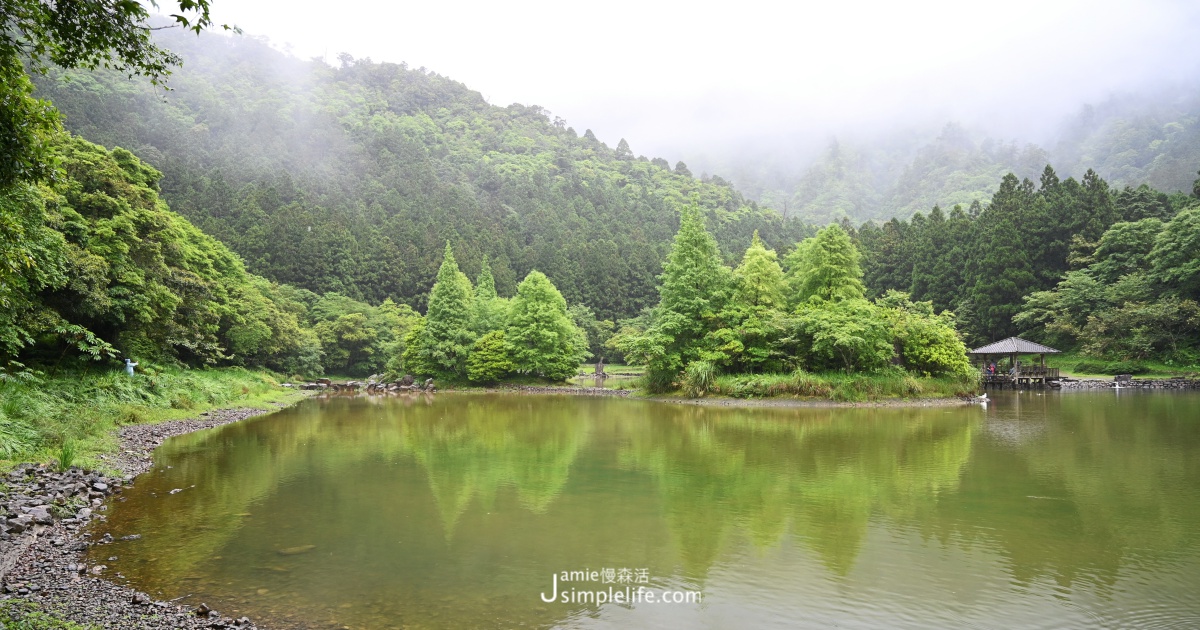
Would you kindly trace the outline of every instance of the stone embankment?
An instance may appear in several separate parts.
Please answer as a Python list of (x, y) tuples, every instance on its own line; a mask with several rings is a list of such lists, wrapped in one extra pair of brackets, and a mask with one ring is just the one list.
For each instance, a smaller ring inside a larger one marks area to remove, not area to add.
[(1181, 390), (1200, 389), (1200, 379), (1175, 378), (1161, 379), (1148, 379), (1126, 378), (1117, 377), (1113, 379), (1100, 379), (1084, 378), (1080, 379), (1068, 378), (1062, 378), (1059, 382), (1062, 389), (1096, 389), (1121, 388), (1155, 390)]
[(85, 553), (90, 547), (104, 546), (113, 540), (104, 527), (107, 500), (133, 484), (134, 476), (152, 467), (151, 451), (167, 438), (244, 419), (267, 412), (255, 408), (211, 411), (197, 418), (150, 425), (134, 425), (121, 429), (121, 452), (104, 460), (121, 474), (114, 477), (75, 468), (60, 472), (44, 464), (20, 464), (0, 481), (0, 598), (26, 600), (41, 610), (78, 623), (123, 630), (226, 628), (244, 630), (256, 628), (248, 618), (229, 619), (203, 605), (194, 608), (167, 601), (157, 601), (148, 595), (107, 580), (107, 567), (100, 561), (89, 565)]

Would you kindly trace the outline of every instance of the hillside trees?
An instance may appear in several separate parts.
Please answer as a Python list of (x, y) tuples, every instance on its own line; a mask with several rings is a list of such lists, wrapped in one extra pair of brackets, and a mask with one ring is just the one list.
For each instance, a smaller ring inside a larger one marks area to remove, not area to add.
[(117, 353), (137, 359), (193, 365), (257, 365), (309, 373), (320, 371), (317, 340), (301, 321), (303, 307), (287, 297), (285, 289), (247, 273), (238, 256), (166, 207), (156, 194), (160, 174), (123, 149), (108, 150), (62, 133), (53, 140), (64, 174), (58, 181), (37, 186), (17, 184), (0, 193), (0, 253), (6, 263), (0, 298), (0, 352), (5, 362), (59, 364), (64, 357), (113, 358)]
[(1043, 334), (1101, 359), (1128, 360), (1155, 358), (1189, 365), (1200, 358), (1200, 305), (1200, 286), (1195, 281), (1200, 259), (1200, 206), (1194, 205), (1179, 212), (1167, 224), (1156, 218), (1116, 223), (1101, 236), (1086, 267), (1072, 271), (1052, 289), (1036, 292), (1025, 298), (1023, 308), (1013, 320), (1024, 329)]
[[(22, 182), (34, 182), (47, 178), (55, 167), (49, 139), (58, 129), (59, 118), (49, 102), (32, 98), (23, 65), (26, 61), (35, 72), (45, 72), (50, 63), (65, 68), (111, 68), (123, 73), (145, 75), (156, 85), (161, 84), (172, 66), (180, 64), (179, 56), (158, 46), (152, 37), (147, 6), (140, 3), (108, 0), (80, 0), (72, 2), (40, 2), (36, 0), (1, 0), (0, 5), (0, 140), (0, 189)], [(176, 24), (196, 33), (213, 26), (209, 0), (179, 0), (177, 13), (172, 16)]]
[(164, 102), (114, 72), (52, 72), (37, 79), (39, 94), (54, 99), (72, 129), (105, 144), (122, 146), (151, 157), (164, 172), (163, 196), (180, 212), (243, 256), (249, 269), (273, 280), (321, 293), (333, 291), (374, 305), (389, 297), (419, 309), (438, 272), (443, 244), (452, 240), (461, 270), (474, 278), (487, 257), (498, 293), (509, 296), (532, 269), (546, 273), (570, 304), (587, 304), (601, 321), (629, 317), (657, 301), (656, 282), (678, 221), (674, 207), (695, 194), (726, 259), (744, 250), (757, 228), (766, 244), (778, 249), (812, 233), (809, 225), (757, 206), (719, 179), (700, 181), (666, 165), (613, 150), (553, 122), (553, 116), (537, 106), (492, 107), (477, 92), (437, 74), (396, 64), (351, 60), (339, 67), (288, 58), (259, 42), (242, 38), (195, 38), (164, 31), (162, 42), (188, 58), (188, 65), (172, 75), (173, 92)]

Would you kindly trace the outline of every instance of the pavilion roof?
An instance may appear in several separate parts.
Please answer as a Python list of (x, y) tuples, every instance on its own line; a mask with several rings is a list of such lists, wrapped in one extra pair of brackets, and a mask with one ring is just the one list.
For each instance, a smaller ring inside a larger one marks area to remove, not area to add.
[(1017, 337), (1010, 337), (970, 351), (969, 354), (977, 355), (982, 354), (1044, 354), (1058, 353), (1062, 351)]

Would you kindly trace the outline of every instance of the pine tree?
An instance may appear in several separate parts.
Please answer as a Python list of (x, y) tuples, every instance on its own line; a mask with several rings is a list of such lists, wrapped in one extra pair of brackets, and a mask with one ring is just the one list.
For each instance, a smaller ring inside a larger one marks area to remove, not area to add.
[(544, 274), (534, 270), (521, 282), (512, 301), (505, 333), (514, 371), (555, 380), (563, 380), (575, 374), (586, 353), (586, 337), (573, 323), (568, 313), (565, 298)]
[(506, 300), (497, 295), (494, 279), (486, 255), (476, 281), (472, 306), (471, 329), (476, 336), (482, 336), (493, 331), (503, 330), (507, 313), (508, 304)]
[(443, 260), (429, 298), (429, 305), (422, 334), (422, 340), (417, 346), (423, 355), (418, 363), (429, 366), (438, 377), (459, 378), (466, 376), (466, 360), (476, 337), (471, 329), (472, 289), (470, 281), (459, 269), (448, 241)]
[(789, 300), (793, 305), (811, 300), (832, 301), (863, 298), (865, 290), (862, 282), (863, 274), (859, 263), (860, 254), (844, 230), (838, 224), (832, 224), (819, 231), (816, 236), (801, 243), (787, 259)]
[(648, 379), (652, 390), (667, 390), (688, 362), (701, 359), (710, 360), (723, 358), (713, 348), (709, 333), (719, 328), (717, 316), (725, 306), (731, 281), (731, 271), (722, 265), (716, 239), (706, 230), (699, 206), (694, 202), (682, 208), (680, 225), (660, 278), (660, 301), (653, 313), (652, 324), (645, 334), (631, 339), (631, 343), (620, 347), (626, 354), (646, 361)]
[(760, 312), (783, 307), (785, 286), (783, 272), (777, 260), (776, 252), (765, 247), (756, 229), (750, 247), (746, 250), (741, 265), (734, 271), (735, 283), (734, 301)]
[(783, 333), (782, 318), (785, 285), (783, 272), (777, 260), (776, 252), (765, 247), (756, 230), (740, 265), (734, 272), (734, 293), (720, 317), (729, 328), (719, 330), (715, 333), (724, 351), (732, 357), (735, 368), (757, 372), (767, 366), (778, 353), (776, 343)]

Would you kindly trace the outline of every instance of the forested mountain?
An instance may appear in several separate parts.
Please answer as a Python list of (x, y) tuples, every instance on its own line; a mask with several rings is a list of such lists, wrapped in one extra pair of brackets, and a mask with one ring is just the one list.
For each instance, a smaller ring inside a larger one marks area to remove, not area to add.
[(783, 248), (813, 232), (806, 224), (756, 206), (719, 178), (697, 181), (684, 165), (636, 156), (624, 140), (611, 149), (588, 131), (580, 134), (537, 106), (495, 107), (466, 86), (422, 69), (341, 56), (339, 67), (291, 58), (254, 39), (162, 31), (160, 43), (187, 60), (171, 77), (172, 91), (165, 95), (120, 73), (55, 71), (37, 78), (37, 95), (55, 103), (70, 130), (102, 145), (124, 147), (163, 171), (162, 195), (174, 209), (242, 255), (249, 269), (270, 279), (322, 293), (333, 291), (377, 304), (388, 297), (418, 307), (432, 283), (446, 242), (452, 242), (463, 270), (473, 276), (488, 256), (500, 295), (513, 295), (517, 282), (533, 269), (543, 271), (572, 303), (586, 303), (602, 320), (633, 315), (654, 301), (656, 277), (678, 224), (677, 205), (696, 194), (729, 261), (746, 248), (756, 228), (768, 243)]
[(1170, 88), (1151, 94), (1115, 96), (1099, 104), (1083, 106), (1078, 114), (1065, 121), (1051, 138), (1039, 143), (998, 139), (981, 130), (950, 123), (939, 130), (900, 126), (875, 136), (860, 134), (830, 141), (824, 151), (808, 161), (787, 161), (779, 156), (748, 156), (742, 151), (737, 165), (709, 157), (695, 161), (696, 169), (728, 173), (729, 180), (756, 200), (818, 224), (848, 218), (856, 222), (872, 219), (906, 218), (939, 205), (945, 208), (990, 200), (1004, 174), (1011, 172), (1022, 178), (1036, 179), (1046, 163), (1054, 164), (1062, 175), (1081, 178), (1090, 168), (1117, 189), (1145, 184), (1164, 192), (1189, 191), (1200, 162), (1200, 86)]

